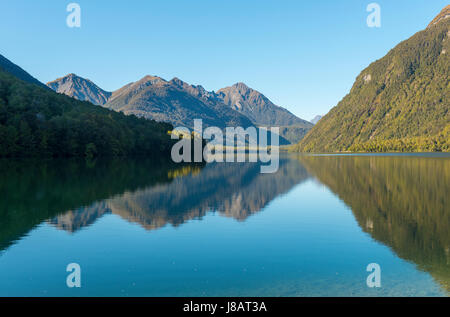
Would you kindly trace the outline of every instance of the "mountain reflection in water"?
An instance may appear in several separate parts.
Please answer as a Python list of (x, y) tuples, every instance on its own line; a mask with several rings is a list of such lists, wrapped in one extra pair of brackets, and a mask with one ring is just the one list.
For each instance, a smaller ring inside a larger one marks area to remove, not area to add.
[(274, 199), (288, 193), (298, 184), (314, 179), (328, 188), (350, 208), (360, 228), (374, 239), (391, 248), (397, 256), (415, 264), (419, 270), (427, 272), (448, 292), (450, 291), (450, 235), (448, 230), (450, 223), (449, 199), (450, 185), (450, 156), (422, 156), (292, 156), (284, 155), (280, 158), (279, 171), (273, 174), (261, 174), (259, 163), (215, 163), (203, 165), (179, 165), (143, 159), (115, 159), (90, 162), (79, 160), (20, 161), (4, 160), (0, 162), (0, 191), (2, 195), (0, 202), (0, 254), (25, 236), (38, 225), (47, 222), (60, 229), (70, 232), (75, 232), (91, 225), (106, 214), (115, 214), (128, 221), (136, 223), (148, 230), (154, 230), (168, 225), (179, 226), (192, 219), (199, 219), (213, 212), (242, 222), (252, 215), (262, 211)]
[(450, 292), (450, 157), (426, 157), (414, 156), (300, 156), (299, 160), (313, 176), (330, 189), (350, 207), (360, 227), (375, 239), (388, 246), (400, 257), (416, 264), (422, 270), (427, 271)]
[(188, 220), (202, 217), (209, 211), (216, 211), (225, 216), (234, 218), (241, 221), (264, 208), (272, 199), (288, 191), (294, 186), (309, 177), (303, 166), (292, 160), (286, 158), (280, 160), (280, 168), (276, 174), (261, 174), (259, 163), (218, 163), (203, 165), (185, 165), (181, 166), (148, 160), (102, 160), (92, 163), (75, 160), (2, 162), (0, 169), (3, 176), (0, 184), (0, 188), (5, 197), (0, 203), (0, 247), (4, 249), (35, 226), (46, 220), (60, 228), (73, 232), (94, 223), (102, 215), (110, 213), (119, 215), (125, 219), (138, 223), (147, 229), (154, 229), (170, 224), (177, 226)]
[[(308, 178), (306, 171), (301, 165), (290, 160), (284, 159), (280, 163), (280, 168), (278, 172), (273, 174), (260, 174), (260, 164), (250, 163), (219, 163), (209, 164), (204, 167), (183, 167), (184, 173), (166, 183), (159, 183), (140, 189), (119, 194), (111, 198), (69, 211), (50, 220), (51, 223), (64, 230), (75, 231), (94, 222), (98, 218), (107, 213), (116, 214), (127, 220), (138, 223), (148, 230), (156, 229), (169, 224), (176, 226), (180, 225), (189, 220), (201, 218), (209, 211), (218, 212), (223, 215), (241, 221), (261, 210), (274, 198), (288, 191), (294, 186)], [(171, 168), (166, 171), (168, 175), (178, 174)]]

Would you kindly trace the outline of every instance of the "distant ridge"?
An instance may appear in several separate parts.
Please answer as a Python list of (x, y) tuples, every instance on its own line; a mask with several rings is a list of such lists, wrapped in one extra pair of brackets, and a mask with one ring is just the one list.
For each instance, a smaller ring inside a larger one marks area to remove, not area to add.
[(316, 115), (310, 122), (314, 124), (318, 124), (316, 123), (323, 117), (320, 115)]

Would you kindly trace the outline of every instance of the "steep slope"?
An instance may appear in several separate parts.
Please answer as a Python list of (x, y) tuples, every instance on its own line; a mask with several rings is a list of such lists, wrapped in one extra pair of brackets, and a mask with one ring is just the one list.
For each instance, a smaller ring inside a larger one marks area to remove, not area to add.
[(19, 66), (13, 63), (6, 58), (2, 55), (0, 53), (0, 71), (2, 71), (10, 74), (26, 82), (47, 88), (45, 85), (33, 77)]
[(134, 114), (140, 117), (152, 119), (159, 121), (170, 122), (176, 126), (182, 126), (193, 127), (193, 119), (203, 119), (204, 126), (217, 126), (222, 128), (226, 126), (240, 126), (247, 127), (252, 125), (251, 121), (246, 117), (223, 104), (218, 100), (214, 98), (213, 94), (207, 92), (200, 86), (192, 86), (187, 84), (176, 78), (170, 81), (154, 76), (146, 76), (137, 82), (131, 83), (112, 93), (112, 96), (104, 106), (117, 111), (121, 111), (127, 114)]
[(169, 155), (171, 146), (173, 142), (167, 134), (168, 130), (172, 129), (171, 125), (137, 118), (112, 111), (56, 93), (47, 88), (26, 82), (0, 69), (0, 156), (12, 157), (27, 156), (115, 156), (122, 155), (143, 154), (156, 156)]
[(447, 7), (427, 29), (417, 33), (409, 39), (399, 44), (384, 57), (373, 63), (361, 72), (348, 95), (313, 127), (309, 134), (292, 150), (307, 152), (364, 151), (450, 151), (450, 86), (449, 82), (450, 66), (450, 19), (443, 17), (448, 16), (450, 7)]
[(111, 92), (105, 91), (96, 85), (91, 81), (78, 76), (72, 73), (61, 78), (59, 78), (54, 81), (47, 83), (48, 87), (55, 91), (69, 96), (82, 101), (88, 101), (96, 105), (104, 105), (107, 101), (111, 95)]

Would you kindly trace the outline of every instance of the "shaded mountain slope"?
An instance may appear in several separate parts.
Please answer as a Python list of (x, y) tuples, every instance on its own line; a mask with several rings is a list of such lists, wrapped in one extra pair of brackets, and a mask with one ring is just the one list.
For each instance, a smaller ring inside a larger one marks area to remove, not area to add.
[(29, 83), (34, 84), (43, 88), (47, 88), (45, 85), (33, 77), (19, 66), (13, 63), (2, 55), (0, 55), (0, 71), (2, 71), (10, 74), (24, 81)]

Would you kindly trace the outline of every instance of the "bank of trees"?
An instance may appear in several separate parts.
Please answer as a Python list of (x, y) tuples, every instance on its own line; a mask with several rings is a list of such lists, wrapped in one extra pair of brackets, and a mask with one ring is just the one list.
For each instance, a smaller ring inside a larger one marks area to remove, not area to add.
[(447, 126), (442, 133), (434, 136), (426, 137), (418, 137), (394, 139), (386, 139), (388, 140), (378, 139), (372, 140), (368, 142), (355, 144), (349, 147), (347, 151), (354, 152), (450, 152), (450, 126)]
[(368, 66), (357, 78), (349, 94), (321, 120), (311, 130), (292, 150), (299, 152), (336, 152), (352, 150), (359, 151), (448, 151), (450, 140), (448, 130), (450, 126), (450, 83), (449, 78), (450, 56), (450, 41), (448, 32), (450, 25), (450, 19), (447, 19), (418, 33), (395, 47), (385, 56)]

